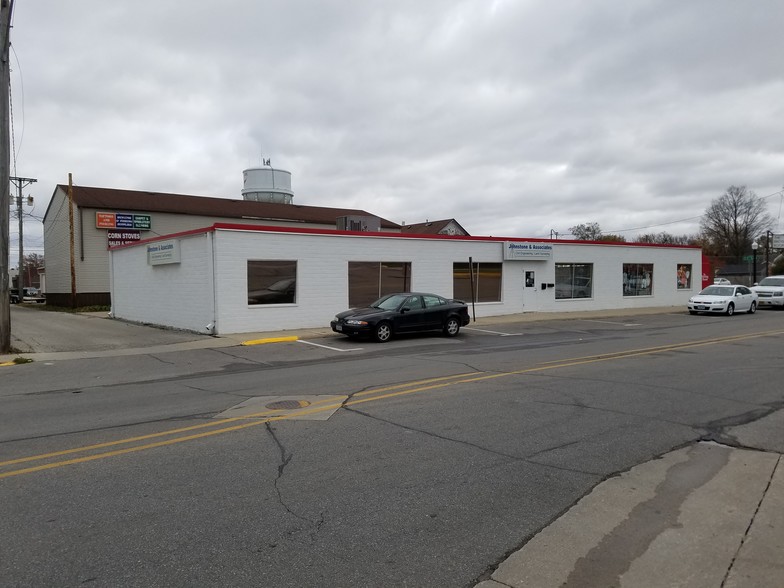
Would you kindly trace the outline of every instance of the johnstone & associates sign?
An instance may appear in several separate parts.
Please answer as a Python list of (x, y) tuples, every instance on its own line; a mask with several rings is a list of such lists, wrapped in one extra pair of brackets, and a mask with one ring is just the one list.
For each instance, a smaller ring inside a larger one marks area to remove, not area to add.
[(175, 240), (168, 240), (147, 244), (148, 265), (158, 265), (180, 263), (180, 256), (179, 241)]
[(546, 260), (552, 257), (553, 246), (549, 243), (537, 242), (510, 242), (508, 241), (504, 243), (504, 260)]

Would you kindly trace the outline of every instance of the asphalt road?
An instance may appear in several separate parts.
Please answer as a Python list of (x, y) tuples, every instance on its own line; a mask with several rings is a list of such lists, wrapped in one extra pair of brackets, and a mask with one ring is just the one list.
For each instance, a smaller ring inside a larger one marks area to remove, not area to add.
[[(769, 311), (731, 317), (693, 316), (681, 313), (509, 324), (465, 331), (455, 340), (432, 335), (406, 337), (382, 345), (333, 337), (269, 345), (35, 363), (3, 369), (0, 374), (0, 571), (4, 586), (472, 586), (599, 483), (619, 472), (702, 438), (737, 443), (728, 432), (784, 406), (784, 387), (779, 386), (784, 313)], [(232, 409), (248, 401), (253, 418)]]

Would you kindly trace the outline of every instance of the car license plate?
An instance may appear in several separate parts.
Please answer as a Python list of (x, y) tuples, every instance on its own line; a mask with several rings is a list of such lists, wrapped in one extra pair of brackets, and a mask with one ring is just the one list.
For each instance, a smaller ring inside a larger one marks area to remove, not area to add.
[(342, 325), (338, 324), (335, 326), (335, 330), (337, 331), (341, 331), (343, 330)]
[(696, 306), (695, 308), (699, 310), (705, 310), (709, 307), (703, 306)]

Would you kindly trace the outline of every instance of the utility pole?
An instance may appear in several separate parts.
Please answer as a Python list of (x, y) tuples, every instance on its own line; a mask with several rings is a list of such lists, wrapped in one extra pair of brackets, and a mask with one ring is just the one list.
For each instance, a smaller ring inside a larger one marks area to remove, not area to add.
[(24, 187), (38, 181), (37, 179), (16, 177), (9, 178), (18, 189), (17, 201), (18, 221), (19, 243), (19, 254), (17, 287), (20, 303), (23, 299), (24, 293), (24, 260), (23, 237), (23, 199), (22, 192)]
[(0, 353), (7, 354), (11, 351), (10, 336), (11, 325), (10, 318), (9, 267), (10, 177), (10, 134), (9, 127), (10, 67), (9, 58), (11, 17), (13, 8), (13, 0), (0, 0)]

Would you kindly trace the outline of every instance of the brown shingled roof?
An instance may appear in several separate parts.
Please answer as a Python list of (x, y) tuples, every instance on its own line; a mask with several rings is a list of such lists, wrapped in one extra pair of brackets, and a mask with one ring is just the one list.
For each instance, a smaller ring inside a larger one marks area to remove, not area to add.
[[(350, 215), (367, 216), (378, 216), (362, 210), (260, 202), (166, 193), (77, 186), (73, 186), (73, 200), (79, 207), (86, 208), (169, 213), (231, 218), (248, 218), (272, 221), (284, 221), (334, 225), (338, 217)], [(380, 227), (395, 229), (401, 226), (397, 224), (380, 217)], [(67, 193), (69, 186), (59, 185), (57, 187)]]
[(424, 223), (418, 223), (402, 226), (401, 232), (405, 233), (424, 234), (438, 234), (450, 224), (453, 222), (463, 230), (468, 235), (467, 231), (454, 219), (442, 219), (444, 220), (428, 221)]

